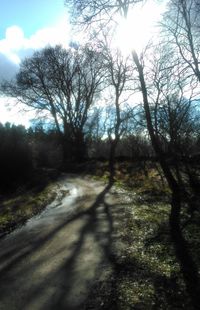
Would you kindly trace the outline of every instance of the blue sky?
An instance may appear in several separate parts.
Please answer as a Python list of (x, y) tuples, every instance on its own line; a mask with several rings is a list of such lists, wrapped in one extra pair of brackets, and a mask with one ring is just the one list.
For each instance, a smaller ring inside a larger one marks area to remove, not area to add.
[[(67, 47), (71, 39), (71, 27), (70, 27), (66, 8), (64, 5), (64, 0), (0, 0), (0, 82), (4, 79), (12, 79), (18, 71), (20, 63), (24, 58), (32, 55), (34, 51), (49, 45), (55, 46), (57, 43)], [(147, 31), (145, 27), (137, 27), (139, 22), (147, 21), (149, 29), (149, 17), (155, 18), (159, 14), (161, 10), (154, 2), (154, 0), (150, 0), (146, 3), (150, 6), (145, 10), (141, 11), (141, 15), (135, 8), (134, 11), (135, 16), (130, 14), (130, 19), (127, 20), (120, 38), (118, 42), (119, 46), (123, 46), (129, 50), (134, 46), (136, 42), (141, 43), (142, 39), (147, 39)], [(4, 123), (8, 121), (16, 123), (20, 123), (28, 126), (29, 120), (34, 117), (33, 114), (19, 114), (17, 110), (11, 104), (9, 112), (6, 107), (7, 102), (13, 102), (13, 98), (4, 98), (0, 96), (0, 122)], [(78, 40), (83, 40), (84, 34), (82, 33), (76, 34)], [(129, 33), (131, 28), (131, 36), (132, 40), (127, 39), (127, 33)], [(136, 33), (134, 34), (134, 28)], [(136, 26), (134, 24), (135, 20)]]
[[(67, 11), (64, 5), (64, 0), (0, 0), (0, 82), (4, 79), (10, 79), (14, 77), (19, 67), (21, 60), (25, 57), (32, 55), (35, 50), (42, 48), (47, 45), (52, 45), (61, 44), (67, 47), (70, 40), (70, 26), (68, 20)], [(0, 97), (0, 122), (4, 123), (8, 121), (16, 123), (21, 123), (28, 126), (30, 120), (33, 116), (33, 114), (18, 114), (18, 111), (11, 105), (9, 110), (7, 109), (6, 104), (8, 102), (12, 102), (12, 99)]]
[(18, 65), (23, 57), (28, 56), (36, 49), (41, 48), (48, 44), (54, 45), (59, 44), (67, 45), (69, 40), (70, 26), (69, 26), (66, 7), (64, 7), (64, 0), (0, 0), (0, 80), (5, 70), (2, 71), (2, 62), (4, 62), (4, 68), (5, 66), (5, 62), (10, 61), (12, 65), (13, 63)]
[(12, 25), (17, 25), (23, 29), (25, 36), (29, 36), (35, 32), (39, 29), (43, 28), (56, 23), (59, 18), (64, 15), (64, 0), (0, 0), (0, 39), (4, 38), (5, 33), (6, 29)]

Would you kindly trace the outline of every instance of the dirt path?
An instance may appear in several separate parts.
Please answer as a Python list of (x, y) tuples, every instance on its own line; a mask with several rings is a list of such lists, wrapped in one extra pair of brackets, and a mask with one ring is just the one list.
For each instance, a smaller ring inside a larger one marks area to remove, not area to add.
[(116, 239), (115, 227), (122, 224), (120, 209), (120, 195), (115, 191), (97, 181), (93, 181), (89, 178), (81, 178), (74, 176), (65, 177), (57, 183), (58, 198), (52, 204), (48, 206), (42, 214), (33, 218), (23, 227), (15, 231), (0, 241), (0, 310), (24, 309), (28, 310), (41, 309), (83, 309), (83, 304), (96, 281), (103, 281), (111, 276), (113, 269), (111, 251), (114, 237)]

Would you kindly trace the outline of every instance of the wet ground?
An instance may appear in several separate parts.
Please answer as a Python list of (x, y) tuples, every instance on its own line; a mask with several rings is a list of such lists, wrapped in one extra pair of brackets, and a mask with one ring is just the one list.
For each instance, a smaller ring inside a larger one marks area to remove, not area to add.
[[(121, 217), (119, 199), (121, 195), (110, 190), (110, 186), (106, 185), (99, 181), (95, 181), (88, 177), (83, 178), (71, 175), (62, 177), (56, 185), (57, 197), (41, 214), (28, 221), (26, 225), (14, 231), (0, 241), (0, 310), (24, 309), (28, 310), (41, 309), (83, 309), (83, 305), (93, 286), (98, 281), (103, 281), (111, 276), (113, 270), (110, 255), (113, 240), (114, 236), (114, 227), (121, 223)], [(117, 215), (113, 222), (113, 211)]]

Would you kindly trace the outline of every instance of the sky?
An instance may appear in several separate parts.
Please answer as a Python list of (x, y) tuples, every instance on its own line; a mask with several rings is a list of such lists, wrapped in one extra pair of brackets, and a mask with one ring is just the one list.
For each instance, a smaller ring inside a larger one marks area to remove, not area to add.
[(0, 38), (3, 38), (5, 33), (6, 29), (12, 25), (17, 25), (23, 29), (26, 37), (30, 36), (39, 29), (44, 28), (53, 24), (57, 22), (58, 18), (63, 15), (64, 8), (63, 0), (0, 0), (0, 18), (1, 22), (0, 27)]
[[(21, 60), (25, 57), (31, 56), (35, 50), (40, 49), (48, 45), (62, 44), (66, 48), (71, 40), (71, 30), (67, 13), (67, 9), (64, 5), (64, 0), (0, 0), (0, 82), (5, 79), (12, 79), (18, 71)], [(148, 35), (148, 31), (152, 22), (158, 18), (163, 9), (161, 4), (159, 7), (154, 0), (149, 0), (144, 10), (136, 7), (124, 23), (122, 23), (118, 41), (119, 45), (124, 47), (125, 51), (128, 51), (137, 45), (147, 41)], [(0, 122), (4, 123), (7, 121), (17, 124), (24, 124), (27, 128), (30, 124), (29, 120), (34, 118), (34, 113), (18, 113), (18, 110), (13, 105), (13, 98), (6, 98), (0, 97)], [(79, 34), (78, 40), (82, 40), (83, 34)], [(127, 32), (131, 35), (127, 41)], [(7, 103), (11, 103), (8, 110)]]
[[(42, 48), (48, 44), (52, 45), (61, 44), (66, 47), (70, 40), (70, 26), (68, 20), (67, 11), (64, 5), (64, 0), (0, 0), (0, 80), (13, 78), (19, 67), (20, 62), (24, 57), (28, 57), (36, 50)], [(9, 110), (5, 107), (5, 102), (9, 102), (9, 98), (0, 98), (0, 122), (4, 123), (7, 121), (18, 123), (22, 123), (26, 126), (30, 125), (28, 119), (33, 117), (33, 113), (31, 114), (17, 115), (16, 109), (10, 107)]]

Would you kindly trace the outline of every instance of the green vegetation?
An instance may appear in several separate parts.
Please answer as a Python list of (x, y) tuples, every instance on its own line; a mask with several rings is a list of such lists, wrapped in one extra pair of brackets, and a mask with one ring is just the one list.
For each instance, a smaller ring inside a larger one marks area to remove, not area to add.
[[(148, 196), (148, 199), (153, 199), (160, 196), (164, 199), (168, 198), (171, 192), (164, 177), (159, 165), (150, 161), (148, 161), (141, 163), (140, 161), (134, 162), (128, 161), (130, 162), (125, 161), (123, 162), (115, 162), (115, 185), (125, 188), (129, 190), (132, 190), (139, 195), (144, 195)], [(109, 178), (109, 171), (108, 162), (98, 162), (92, 167), (90, 166), (88, 170), (93, 173), (96, 179), (100, 178), (108, 182)]]
[[(29, 109), (33, 109), (42, 120), (41, 124), (27, 130), (23, 127), (9, 124), (0, 125), (0, 232), (4, 233), (42, 210), (49, 201), (54, 198), (54, 193), (47, 185), (47, 179), (41, 182), (39, 169), (57, 169), (64, 171), (90, 174), (109, 183), (108, 190), (115, 182), (116, 195), (125, 187), (125, 198), (130, 190), (130, 200), (122, 199), (120, 211), (116, 202), (109, 210), (109, 204), (104, 202), (109, 224), (109, 244), (104, 247), (104, 252), (113, 268), (113, 276), (105, 283), (96, 288), (97, 293), (89, 299), (89, 309), (94, 298), (94, 309), (97, 309), (97, 297), (100, 302), (100, 309), (199, 309), (200, 299), (199, 271), (200, 261), (199, 208), (200, 166), (200, 120), (199, 97), (200, 73), (199, 0), (169, 0), (154, 34), (157, 37), (137, 51), (136, 42), (126, 57), (119, 45), (125, 46), (126, 42), (116, 45), (116, 38), (122, 23), (126, 22), (141, 0), (92, 1), (88, 0), (65, 0), (76, 33), (80, 31), (80, 24), (85, 33), (85, 45), (71, 42), (66, 50), (63, 46), (47, 46), (22, 60), (15, 78), (0, 83), (0, 93)], [(72, 260), (80, 249), (90, 224), (96, 224), (95, 207), (106, 195), (104, 190), (97, 198), (87, 215), (92, 220), (79, 232), (82, 233)], [(132, 37), (134, 28), (140, 35), (139, 23), (137, 27), (131, 27)], [(9, 196), (14, 192), (19, 193), (20, 186), (24, 187), (22, 193)], [(124, 246), (119, 249), (120, 241)], [(31, 178), (36, 172), (37, 178)], [(117, 213), (121, 218), (121, 223), (117, 217)], [(105, 162), (97, 163), (100, 159)]]
[[(95, 309), (118, 309), (122, 310), (137, 309), (194, 309), (188, 293), (181, 269), (180, 263), (175, 252), (174, 246), (170, 234), (169, 217), (171, 205), (170, 204), (170, 192), (165, 182), (161, 182), (162, 177), (159, 174), (156, 166), (148, 164), (147, 173), (144, 170), (138, 169), (137, 164), (128, 178), (127, 172), (130, 168), (131, 164), (127, 163), (118, 163), (116, 166), (116, 186), (126, 188), (129, 204), (122, 202), (121, 219), (122, 223), (116, 227), (114, 234), (121, 237), (113, 240), (112, 249), (115, 265), (112, 277), (105, 284), (99, 283), (95, 289)], [(200, 269), (200, 232), (199, 227), (200, 215), (197, 210), (193, 219), (190, 218), (183, 208), (182, 221), (182, 232), (189, 245), (189, 250), (192, 254), (199, 271)], [(101, 171), (103, 180), (107, 177), (107, 172), (97, 168), (97, 172)], [(93, 303), (92, 293), (86, 306)], [(123, 245), (123, 249), (119, 249), (119, 238)], [(97, 302), (102, 305), (98, 308)], [(114, 215), (112, 220), (115, 221)]]
[[(180, 264), (176, 254), (170, 234), (169, 220), (170, 208), (170, 191), (160, 172), (159, 166), (155, 163), (147, 162), (142, 166), (137, 163), (125, 162), (121, 163), (117, 162), (115, 166), (116, 171), (115, 178), (115, 186), (112, 190), (115, 196), (122, 194), (120, 209), (120, 222), (119, 218), (119, 210), (113, 206), (110, 210), (112, 214), (114, 227), (112, 232), (111, 259), (113, 266), (113, 273), (109, 279), (97, 282), (87, 300), (85, 304), (85, 309), (118, 309), (122, 310), (137, 309), (193, 309), (190, 297), (187, 290)], [(2, 199), (0, 211), (0, 234), (5, 233), (22, 224), (34, 215), (42, 211), (47, 204), (55, 198), (52, 180), (47, 178), (45, 183), (37, 185), (43, 185), (18, 194)], [(195, 216), (190, 217), (183, 207), (182, 214), (182, 232), (189, 245), (189, 250), (199, 270), (200, 270), (200, 232), (199, 228), (200, 218), (199, 210), (195, 210)], [(94, 178), (109, 181), (108, 162), (96, 162), (85, 165), (85, 171), (82, 166), (82, 173), (92, 172)], [(37, 183), (38, 179), (33, 182)]]
[(186, 292), (184, 282), (181, 275), (179, 265), (170, 238), (168, 223), (169, 205), (160, 203), (152, 205), (142, 204), (139, 203), (127, 209), (127, 216), (126, 225), (123, 232), (123, 239), (126, 243), (126, 247), (123, 254), (122, 267), (120, 272), (120, 276), (117, 280), (117, 292), (119, 309), (130, 309), (134, 306), (139, 309), (184, 309), (189, 309), (189, 301)]
[(52, 190), (52, 186), (50, 185), (41, 191), (42, 192), (37, 193), (32, 190), (16, 196), (16, 197), (4, 199), (1, 201), (0, 216), (0, 236), (12, 230), (21, 224), (23, 224), (29, 219), (43, 210), (46, 206), (48, 204), (54, 199), (56, 194)]
[(1, 236), (11, 231), (20, 225), (24, 224), (25, 222), (33, 216), (39, 213), (55, 198), (56, 194), (54, 188), (54, 182), (58, 176), (58, 172), (53, 170), (40, 170), (38, 169), (32, 176), (28, 183), (20, 186), (15, 192), (4, 195), (0, 197), (0, 236)]

